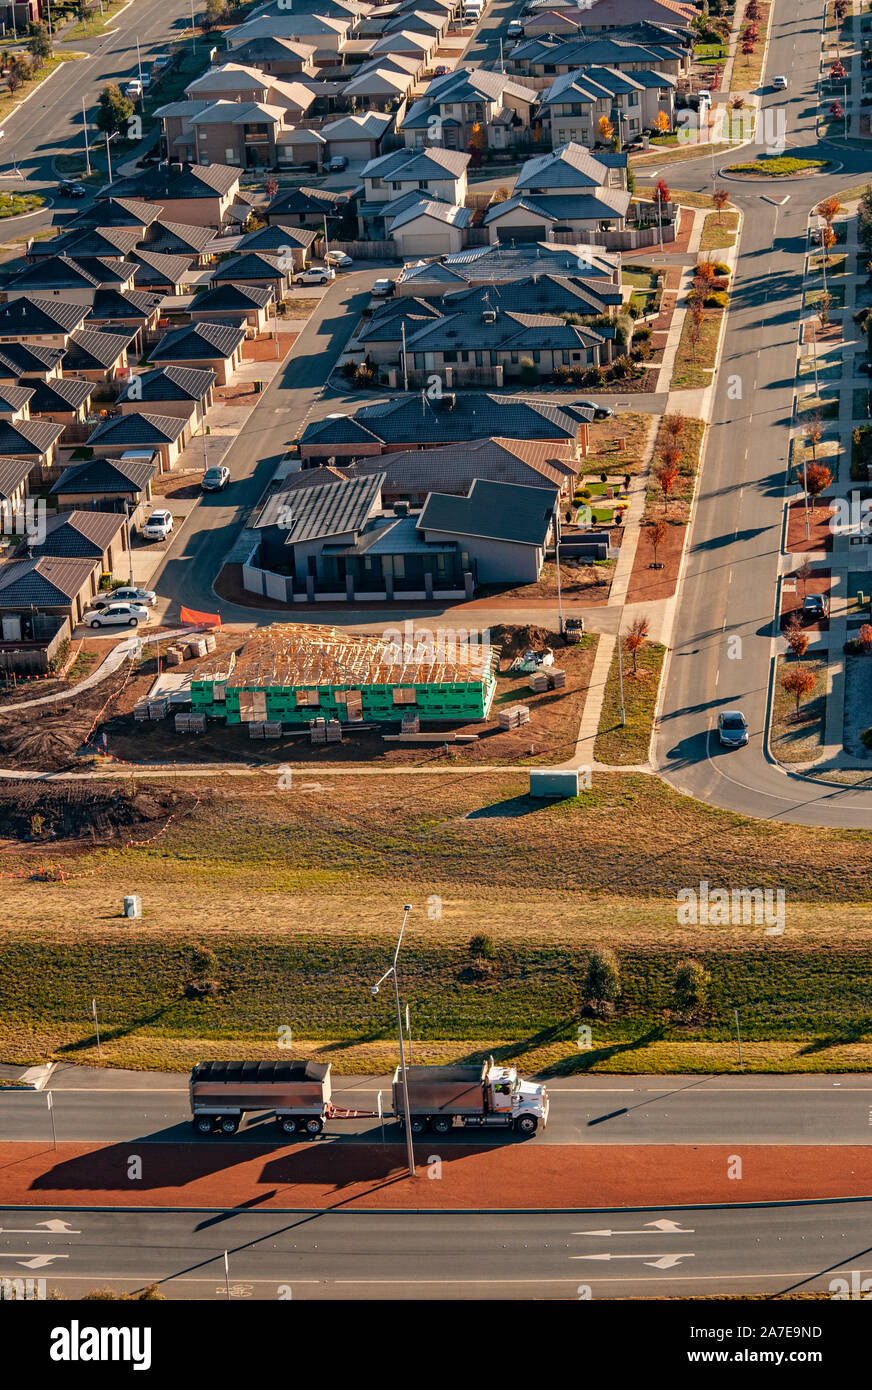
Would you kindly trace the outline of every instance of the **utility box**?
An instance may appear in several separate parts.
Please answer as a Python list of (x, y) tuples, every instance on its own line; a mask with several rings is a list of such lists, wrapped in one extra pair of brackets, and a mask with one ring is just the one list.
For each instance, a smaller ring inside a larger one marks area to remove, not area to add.
[(530, 796), (534, 798), (568, 798), (577, 796), (579, 788), (579, 774), (577, 770), (531, 770), (530, 775)]
[(142, 915), (141, 902), (141, 897), (138, 895), (126, 895), (123, 899), (123, 914), (125, 918), (134, 919), (140, 919)]

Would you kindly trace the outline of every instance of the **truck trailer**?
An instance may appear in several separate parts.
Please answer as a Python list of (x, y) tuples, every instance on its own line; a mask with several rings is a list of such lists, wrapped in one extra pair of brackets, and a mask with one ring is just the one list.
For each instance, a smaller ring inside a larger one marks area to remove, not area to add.
[[(331, 1064), (294, 1060), (275, 1062), (224, 1060), (199, 1062), (193, 1069), (189, 1080), (193, 1130), (204, 1135), (235, 1134), (246, 1112), (273, 1112), (279, 1129), (286, 1134), (319, 1135), (327, 1120), (379, 1119), (380, 1112), (342, 1108), (332, 1103)], [(447, 1133), (457, 1120), (464, 1126), (504, 1126), (529, 1136), (547, 1122), (549, 1103), (546, 1088), (520, 1080), (514, 1068), (496, 1066), (492, 1058), (478, 1066), (453, 1067), (425, 1066), (407, 1068), (412, 1134), (422, 1133), (429, 1128), (436, 1133)], [(381, 1118), (403, 1121), (405, 1116), (401, 1071), (398, 1067), (393, 1083), (393, 1110), (382, 1111)]]
[[(430, 1130), (438, 1134), (448, 1133), (457, 1122), (464, 1127), (510, 1127), (519, 1133), (529, 1136), (546, 1125), (550, 1106), (546, 1087), (521, 1080), (515, 1068), (496, 1065), (492, 1057), (480, 1065), (456, 1066), (412, 1066), (406, 1070), (411, 1132), (415, 1134)], [(404, 1099), (401, 1069), (397, 1068), (393, 1081), (394, 1114), (404, 1122)]]

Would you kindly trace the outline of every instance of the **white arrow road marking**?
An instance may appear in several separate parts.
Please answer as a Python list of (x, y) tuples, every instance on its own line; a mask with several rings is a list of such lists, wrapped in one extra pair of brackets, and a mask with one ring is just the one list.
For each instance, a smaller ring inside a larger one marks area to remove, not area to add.
[(79, 1230), (74, 1230), (67, 1221), (60, 1219), (50, 1219), (44, 1222), (40, 1222), (36, 1228), (6, 1228), (0, 1227), (0, 1234), (6, 1233), (11, 1234), (81, 1234)]
[(642, 1230), (614, 1230), (610, 1229), (570, 1233), (575, 1236), (587, 1236), (610, 1237), (615, 1235), (632, 1234), (649, 1234), (653, 1232), (665, 1234), (687, 1234), (694, 1233), (694, 1228), (683, 1228), (677, 1223), (668, 1219), (662, 1219), (646, 1224)]
[(677, 1254), (667, 1254), (655, 1259), (649, 1259), (649, 1255), (654, 1252), (648, 1252), (641, 1254), (614, 1254), (608, 1253), (589, 1255), (574, 1255), (569, 1258), (576, 1260), (587, 1260), (610, 1261), (614, 1259), (641, 1259), (651, 1267), (665, 1269), (677, 1266), (682, 1259), (695, 1257), (693, 1252)]
[(56, 1254), (46, 1255), (27, 1255), (23, 1252), (3, 1252), (0, 1259), (16, 1259), (21, 1266), (32, 1269), (39, 1269), (51, 1264), (55, 1260), (69, 1258), (69, 1256)]

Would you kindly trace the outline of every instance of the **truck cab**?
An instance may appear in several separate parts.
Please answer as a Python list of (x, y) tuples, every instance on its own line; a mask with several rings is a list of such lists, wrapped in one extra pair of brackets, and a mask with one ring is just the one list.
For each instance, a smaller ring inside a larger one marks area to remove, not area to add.
[(546, 1125), (550, 1105), (546, 1087), (523, 1081), (519, 1076), (515, 1068), (495, 1066), (491, 1061), (487, 1075), (488, 1097), (488, 1111), (495, 1116), (502, 1116), (522, 1133), (533, 1133), (540, 1126)]

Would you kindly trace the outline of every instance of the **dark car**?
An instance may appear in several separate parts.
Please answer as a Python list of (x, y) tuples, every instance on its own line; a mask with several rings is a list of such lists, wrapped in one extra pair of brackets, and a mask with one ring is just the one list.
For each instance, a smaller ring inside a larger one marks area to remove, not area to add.
[(574, 402), (575, 406), (588, 409), (594, 412), (594, 420), (602, 420), (611, 417), (614, 413), (612, 409), (603, 405), (599, 405), (589, 401), (582, 400)]
[(223, 490), (230, 480), (230, 469), (224, 465), (217, 465), (206, 469), (201, 484), (204, 491), (212, 491)]
[(718, 732), (720, 744), (728, 748), (735, 748), (743, 746), (748, 743), (748, 726), (744, 715), (738, 710), (728, 710), (718, 714)]
[(809, 622), (827, 618), (829, 614), (829, 600), (825, 594), (808, 594), (804, 599), (802, 609), (802, 617)]
[(79, 198), (87, 195), (87, 190), (84, 185), (75, 181), (63, 180), (58, 185), (57, 191), (62, 196), (73, 198)]

